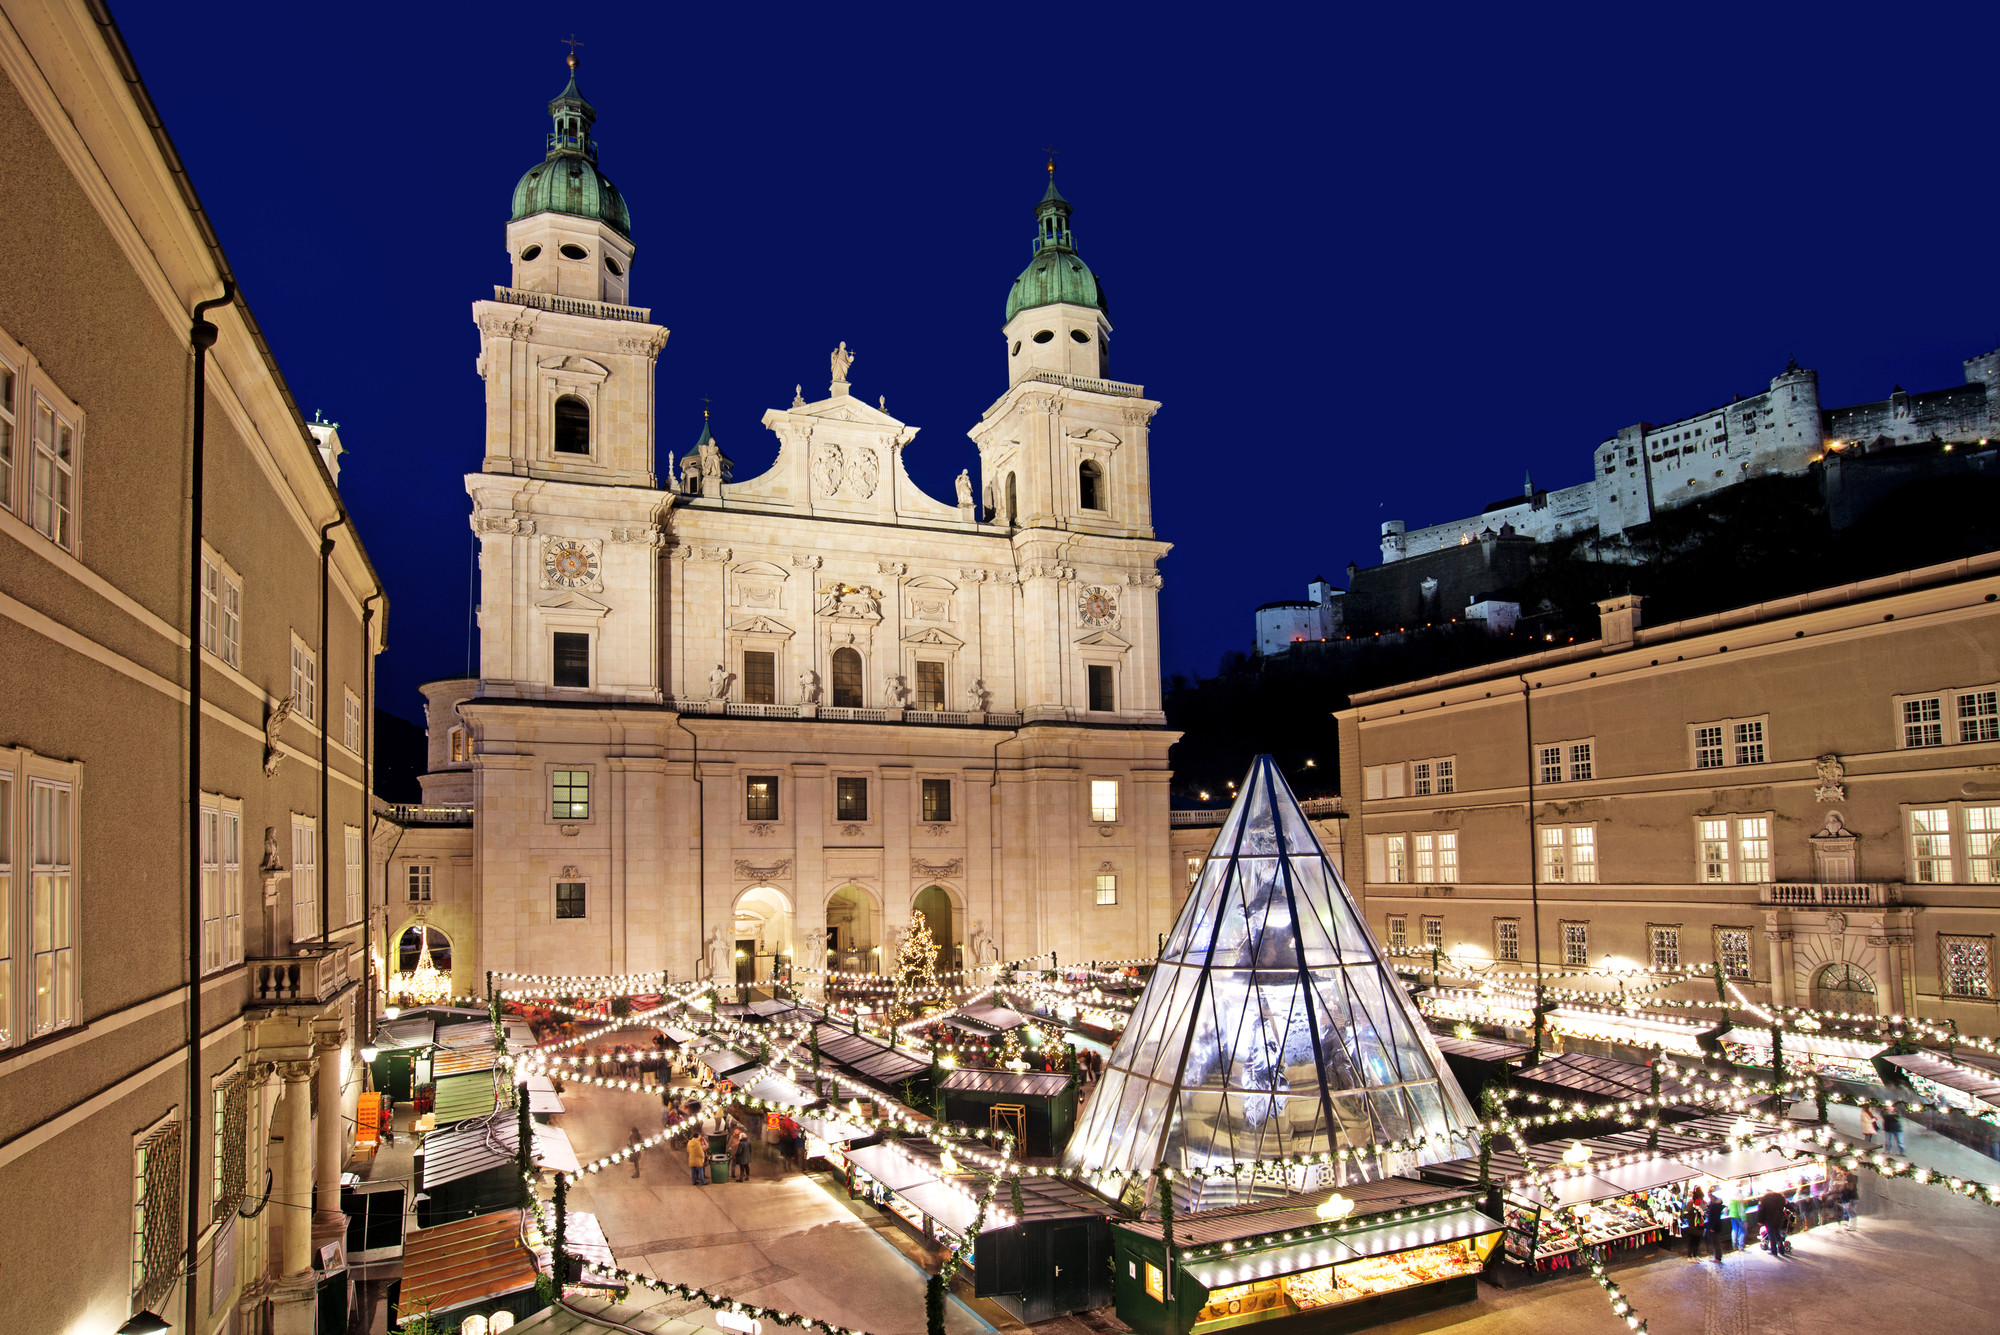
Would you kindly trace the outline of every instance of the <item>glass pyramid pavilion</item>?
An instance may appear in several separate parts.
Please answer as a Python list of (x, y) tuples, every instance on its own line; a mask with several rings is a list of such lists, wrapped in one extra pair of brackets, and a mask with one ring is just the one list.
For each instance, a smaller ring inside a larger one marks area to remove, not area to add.
[(1406, 1167), (1476, 1154), (1479, 1144), (1474, 1113), (1270, 756), (1257, 757), (1065, 1153), (1065, 1166), (1087, 1170), (1219, 1169), (1294, 1155), (1333, 1154), (1332, 1165), (1215, 1180), (1181, 1198), (1187, 1207), (1210, 1207), (1392, 1174)]

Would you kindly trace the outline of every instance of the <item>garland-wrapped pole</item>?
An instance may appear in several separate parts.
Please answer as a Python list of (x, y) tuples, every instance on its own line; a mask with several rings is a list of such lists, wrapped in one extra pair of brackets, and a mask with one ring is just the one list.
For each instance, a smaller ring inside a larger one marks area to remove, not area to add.
[(1646, 1148), (1649, 1153), (1657, 1152), (1659, 1131), (1658, 1122), (1658, 1112), (1662, 1083), (1660, 1064), (1664, 1059), (1665, 1051), (1663, 1047), (1656, 1051), (1655, 1058), (1648, 1063), (1650, 1070), (1650, 1098), (1653, 1105), (1653, 1113), (1648, 1131)]
[(555, 1179), (553, 1207), (555, 1218), (555, 1224), (551, 1262), (554, 1283), (559, 1296), (568, 1277), (567, 1234), (566, 1224), (567, 1208), (567, 1176), (557, 1172)]
[(1164, 1300), (1170, 1304), (1174, 1296), (1174, 1277), (1175, 1273), (1173, 1225), (1173, 1202), (1171, 1186), (1164, 1166), (1156, 1170), (1159, 1192), (1166, 1265), (1164, 1271)]
[(532, 1126), (527, 1085), (524, 1081), (515, 1086), (517, 1098), (517, 1165), (520, 1182), (521, 1203), (523, 1207), (532, 1206), (533, 1200), (531, 1183), (534, 1173), (532, 1153)]

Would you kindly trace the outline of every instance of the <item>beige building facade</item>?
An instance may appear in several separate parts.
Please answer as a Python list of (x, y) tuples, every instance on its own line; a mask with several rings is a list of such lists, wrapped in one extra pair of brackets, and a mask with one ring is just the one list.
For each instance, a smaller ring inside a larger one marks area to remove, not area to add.
[[(0, 33), (0, 96), (11, 131), (0, 151), (5, 281), (0, 289), (0, 746), (0, 1331), (109, 1332), (148, 1309), (182, 1332), (313, 1331), (322, 1287), (341, 1289), (339, 1176), (361, 1076), (353, 1059), (365, 896), (366, 701), (387, 607), (332, 482), (340, 445), (330, 424), (310, 430), (241, 303), (209, 312), (219, 336), (207, 357), (201, 542), (190, 536), (195, 303), (223, 294), (227, 265), (118, 34), (89, 5), (8, 3)], [(200, 796), (188, 800), (190, 640), (200, 661)]]
[(552, 104), (547, 157), (520, 181), (509, 226), (510, 283), (474, 306), (486, 392), (485, 462), (466, 482), (480, 545), (479, 675), (426, 689), (432, 754), (423, 809), (391, 809), (381, 847), (397, 946), (419, 925), (450, 938), (454, 986), (477, 992), (483, 972), (669, 975), (759, 982), (785, 971), (884, 969), (916, 914), (925, 916), (951, 967), (1043, 954), (1095, 959), (1145, 953), (1170, 923), (1181, 882), (1168, 852), (1168, 754), (1159, 675), (1158, 564), (1169, 548), (1152, 531), (1149, 452), (1155, 402), (1137, 385), (1108, 379), (1110, 325), (1101, 289), (1074, 249), (1068, 201), (1051, 184), (1035, 211), (1035, 256), (1007, 302), (1000, 395), (969, 428), (980, 459), (944, 501), (918, 490), (903, 464), (919, 430), (864, 399), (845, 343), (831, 352), (825, 391), (765, 413), (778, 453), (768, 472), (742, 481), (707, 425), (684, 457), (656, 470), (655, 370), (670, 337), (648, 308), (627, 305), (635, 245), (624, 201), (598, 170), (591, 109), (573, 79)]
[[(1518, 969), (1717, 966), (1752, 999), (1834, 1011), (1922, 1016), (1986, 1036), (1997, 1032), (1992, 952), (2000, 895), (2000, 553), (1669, 625), (1646, 628), (1638, 598), (1605, 601), (1600, 641), (1358, 695), (1340, 717), (1343, 786), (1358, 826), (1348, 838), (1345, 871), (1385, 943)], [(1707, 980), (1668, 995), (1714, 995)]]

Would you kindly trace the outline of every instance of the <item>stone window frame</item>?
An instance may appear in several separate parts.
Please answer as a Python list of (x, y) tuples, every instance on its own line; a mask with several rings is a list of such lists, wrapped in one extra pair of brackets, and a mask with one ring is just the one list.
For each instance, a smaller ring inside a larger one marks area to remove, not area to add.
[[(599, 823), (602, 807), (603, 789), (600, 783), (601, 764), (594, 760), (569, 760), (543, 759), (541, 767), (540, 780), (541, 808), (544, 824), (560, 826), (591, 826)], [(583, 772), (586, 776), (586, 799), (588, 814), (584, 816), (555, 815), (555, 773), (560, 772)]]
[[(960, 823), (960, 776), (947, 772), (920, 772), (912, 776), (915, 783), (915, 823), (924, 825), (954, 827)], [(924, 785), (928, 782), (945, 782), (948, 786), (947, 804), (950, 810), (948, 816), (941, 820), (933, 820), (927, 815), (924, 800)]]
[[(1768, 884), (1775, 878), (1775, 811), (1718, 812), (1694, 816), (1694, 879), (1696, 884)], [(1766, 846), (1766, 855), (1761, 861), (1766, 875), (1746, 876), (1745, 866), (1757, 860), (1744, 857), (1746, 841), (1761, 837)], [(1710, 876), (1709, 846), (1719, 842), (1722, 846), (1721, 876)], [(1756, 820), (1765, 821), (1763, 835), (1745, 831), (1743, 822)], [(1707, 827), (1718, 822), (1725, 826), (1719, 840)]]
[[(1938, 932), (1937, 937), (1939, 994), (1941, 998), (1959, 1001), (1994, 1001), (1993, 956), (1994, 935), (1989, 933)], [(1984, 949), (1984, 962), (1977, 969), (1976, 990), (1958, 990), (1952, 986), (1951, 946), (1961, 946)]]
[(1410, 762), (1409, 795), (1421, 797), (1452, 795), (1457, 792), (1457, 756), (1453, 755), (1431, 757)]
[[(780, 823), (788, 805), (788, 795), (785, 791), (786, 776), (780, 766), (756, 768), (744, 767), (739, 770), (739, 823), (745, 826)], [(750, 814), (750, 782), (759, 779), (769, 779), (773, 786), (772, 798), (775, 809), (770, 816), (754, 816)]]
[[(1520, 931), (1521, 919), (1517, 916), (1497, 917), (1493, 918), (1494, 960), (1504, 962), (1519, 962), (1521, 958), (1520, 951), (1521, 935)], [(1508, 953), (1505, 927), (1513, 927), (1512, 953)]]
[[(597, 627), (594, 622), (585, 624), (545, 624), (549, 687), (550, 691), (586, 693), (596, 689), (600, 678)], [(556, 683), (556, 653), (555, 636), (560, 635), (584, 635), (586, 643), (586, 679), (583, 685)]]
[(1112, 907), (1118, 905), (1118, 874), (1114, 871), (1100, 871), (1094, 874), (1094, 907)]
[[(1459, 831), (1455, 829), (1413, 831), (1410, 837), (1408, 866), (1412, 883), (1441, 885), (1458, 883), (1460, 878), (1460, 856)], [(1425, 875), (1426, 861), (1431, 875)], [(1448, 850), (1450, 858), (1443, 856)]]
[[(1083, 777), (1085, 811), (1090, 825), (1102, 829), (1117, 828), (1128, 824), (1128, 806), (1124, 789), (1126, 785), (1124, 775), (1089, 774)], [(1108, 782), (1114, 785), (1114, 816), (1109, 820), (1100, 819), (1098, 815), (1099, 808), (1096, 804), (1096, 792), (1094, 784)]]
[[(1683, 954), (1683, 924), (1648, 922), (1646, 927), (1647, 959), (1649, 968), (1656, 970), (1676, 970), (1680, 968)], [(1671, 963), (1661, 963), (1663, 953), (1672, 953)]]
[[(875, 780), (877, 776), (869, 771), (834, 771), (828, 774), (832, 800), (828, 813), (828, 820), (830, 824), (871, 826), (876, 824), (879, 815), (880, 797)], [(859, 780), (863, 785), (863, 804), (866, 814), (858, 818), (839, 815), (839, 784), (845, 780)]]
[[(591, 921), (591, 906), (590, 879), (587, 875), (558, 873), (549, 878), (550, 892), (551, 922), (580, 922), (587, 923)], [(578, 914), (563, 914), (562, 887), (573, 885), (580, 887), (583, 912)]]
[[(734, 675), (730, 693), (733, 698), (747, 703), (747, 653), (764, 652), (773, 655), (773, 705), (795, 704), (795, 690), (787, 692), (787, 680), (797, 674), (790, 671), (790, 645), (795, 633), (788, 629), (780, 631), (730, 628), (727, 632), (727, 661)], [(830, 673), (823, 681), (822, 704), (830, 702)]]
[[(1896, 750), (1913, 750), (1992, 743), (2000, 737), (2000, 684), (1988, 682), (1892, 696), (1892, 723)], [(1932, 713), (1921, 717), (1912, 716), (1912, 707), (1933, 706)], [(1936, 728), (1936, 740), (1923, 740), (1922, 729)]]
[[(1717, 924), (1711, 930), (1712, 946), (1716, 967), (1722, 971), (1725, 980), (1755, 981), (1756, 946), (1756, 928), (1749, 925)], [(1730, 956), (1735, 953), (1725, 948), (1723, 937), (1724, 932), (1741, 932), (1744, 936), (1742, 973), (1730, 972)]]
[[(1602, 884), (1602, 843), (1597, 837), (1597, 821), (1537, 823), (1535, 837), (1538, 874), (1542, 883), (1554, 885)], [(1591, 855), (1583, 860), (1576, 857), (1576, 850), (1584, 847), (1591, 848)], [(1589, 875), (1581, 878), (1574, 873), (1582, 866), (1589, 866)], [(1559, 842), (1548, 839), (1549, 832), (1562, 832)], [(1552, 860), (1549, 855), (1555, 849), (1561, 849), (1562, 858)], [(1587, 831), (1589, 838), (1579, 840), (1577, 836)]]
[[(1695, 770), (1705, 770), (1771, 763), (1773, 750), (1769, 714), (1707, 720), (1687, 725), (1688, 751), (1688, 768)], [(1753, 745), (1761, 748), (1762, 758), (1757, 760), (1739, 760), (1742, 746)], [(1757, 725), (1760, 734), (1755, 741), (1739, 740), (1738, 729), (1747, 725)], [(1712, 750), (1718, 751), (1718, 757), (1711, 763), (1704, 763), (1705, 755)], [(1718, 730), (1713, 740), (1703, 738), (1703, 729)]]
[[(534, 452), (537, 462), (548, 465), (583, 462), (604, 467), (602, 389), (610, 374), (608, 369), (581, 355), (568, 355), (557, 358), (563, 365), (552, 367), (539, 364), (535, 367), (540, 431)], [(581, 399), (589, 411), (589, 449), (585, 454), (556, 451), (555, 407), (557, 400), (567, 394)], [(582, 366), (570, 366), (569, 362), (580, 362)]]
[(1535, 742), (1535, 778), (1537, 786), (1586, 781), (1598, 777), (1596, 763), (1596, 740), (1594, 736)]

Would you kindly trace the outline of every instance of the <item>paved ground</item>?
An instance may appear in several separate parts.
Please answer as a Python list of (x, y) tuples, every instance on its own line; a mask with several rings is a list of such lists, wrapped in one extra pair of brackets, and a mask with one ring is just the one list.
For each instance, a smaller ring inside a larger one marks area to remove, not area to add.
[[(1779, 1260), (1756, 1250), (1732, 1254), (1721, 1266), (1670, 1256), (1617, 1267), (1612, 1273), (1653, 1335), (1844, 1335), (1873, 1330), (2000, 1332), (2000, 1210), (1911, 1182), (1889, 1182), (1863, 1172), (1860, 1228), (1822, 1228), (1799, 1236), (1792, 1258)], [(857, 1212), (819, 1181), (760, 1160), (752, 1183), (693, 1188), (680, 1157), (656, 1152), (647, 1156), (636, 1181), (625, 1165), (586, 1179), (571, 1196), (575, 1208), (597, 1212), (619, 1262), (630, 1268), (826, 1319), (875, 1335), (921, 1335), (923, 1278), (896, 1223), (865, 1209)], [(1596, 1284), (1582, 1275), (1509, 1291), (1482, 1285), (1478, 1302), (1379, 1328), (1388, 1335), (1450, 1330), (1455, 1335), (1617, 1335), (1623, 1330)], [(629, 1144), (632, 1126), (649, 1135), (658, 1129), (658, 1098), (572, 1086), (562, 1124), (585, 1160)], [(1911, 1157), (1943, 1171), (2000, 1182), (2000, 1164), (1910, 1123), (1906, 1138)], [(976, 1310), (955, 1298), (947, 1311), (950, 1335), (977, 1335), (1012, 1323), (985, 1302)], [(704, 1313), (635, 1293), (634, 1300), (711, 1325)], [(1859, 1139), (1854, 1114), (1836, 1109), (1836, 1127)]]

